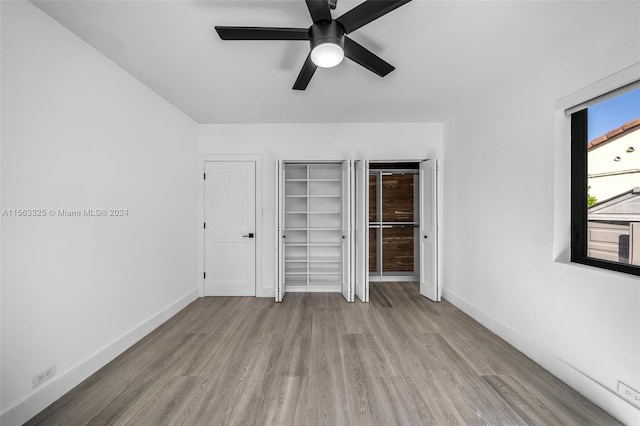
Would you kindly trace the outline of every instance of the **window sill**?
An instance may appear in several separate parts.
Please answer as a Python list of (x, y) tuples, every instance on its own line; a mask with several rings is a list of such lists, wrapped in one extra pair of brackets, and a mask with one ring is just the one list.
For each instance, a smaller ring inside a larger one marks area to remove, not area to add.
[(569, 260), (564, 256), (560, 256), (554, 260), (554, 263), (580, 269), (591, 273), (596, 272), (600, 273), (607, 277), (616, 278), (625, 278), (630, 280), (637, 281), (638, 272), (631, 273), (607, 268), (589, 263), (583, 263)]

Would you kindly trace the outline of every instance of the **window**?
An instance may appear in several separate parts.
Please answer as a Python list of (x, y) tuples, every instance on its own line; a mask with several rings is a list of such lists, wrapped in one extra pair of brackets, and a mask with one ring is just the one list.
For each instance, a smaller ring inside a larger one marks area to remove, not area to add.
[(575, 112), (571, 116), (571, 147), (572, 153), (571, 180), (571, 261), (632, 274), (640, 275), (640, 87), (614, 96)]

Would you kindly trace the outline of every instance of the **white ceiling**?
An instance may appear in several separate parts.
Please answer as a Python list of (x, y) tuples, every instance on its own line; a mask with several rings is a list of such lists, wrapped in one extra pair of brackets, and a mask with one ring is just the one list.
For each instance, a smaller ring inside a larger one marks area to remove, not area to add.
[[(492, 89), (502, 80), (524, 68), (574, 29), (592, 17), (610, 2), (588, 1), (453, 1), (414, 0), (351, 34), (352, 38), (395, 66), (397, 70), (382, 78), (347, 60), (334, 69), (318, 69), (306, 91), (295, 91), (291, 88), (308, 53), (309, 43), (304, 41), (221, 41), (213, 29), (215, 25), (307, 27), (312, 23), (303, 0), (269, 1), (187, 1), (102, 1), (96, 0), (74, 1), (43, 0), (31, 2), (200, 123), (331, 122), (442, 122), (472, 100)], [(361, 1), (339, 0), (334, 18), (357, 5)]]

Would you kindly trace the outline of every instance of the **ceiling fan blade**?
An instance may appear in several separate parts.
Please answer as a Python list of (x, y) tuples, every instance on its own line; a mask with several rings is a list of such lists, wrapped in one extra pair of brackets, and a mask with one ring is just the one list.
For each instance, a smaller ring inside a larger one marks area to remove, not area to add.
[(367, 0), (336, 19), (339, 22), (344, 26), (346, 34), (350, 33), (380, 17), (407, 3), (412, 0)]
[(306, 0), (306, 3), (313, 21), (315, 23), (319, 21), (326, 20), (332, 20), (328, 0)]
[(317, 67), (311, 60), (310, 53), (307, 57), (305, 62), (301, 70), (293, 87), (294, 90), (305, 90), (309, 83), (317, 68)]
[(214, 26), (221, 39), (226, 40), (309, 40), (308, 28), (285, 28), (263, 27), (246, 27), (224, 26)]
[(370, 51), (348, 37), (345, 37), (344, 46), (345, 56), (362, 66), (382, 77), (383, 77), (395, 69), (394, 67)]

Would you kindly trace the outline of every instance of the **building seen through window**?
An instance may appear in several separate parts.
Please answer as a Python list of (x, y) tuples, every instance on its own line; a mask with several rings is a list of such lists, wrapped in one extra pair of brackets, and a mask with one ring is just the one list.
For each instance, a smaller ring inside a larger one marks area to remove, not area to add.
[(587, 175), (587, 193), (584, 198), (587, 205), (587, 257), (623, 264), (640, 265), (640, 89), (635, 89), (599, 103), (588, 108)]

